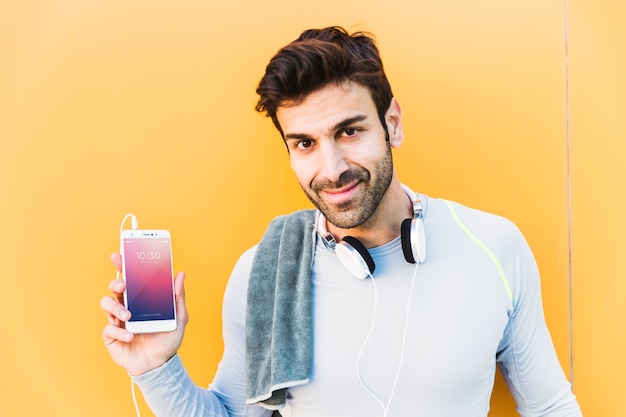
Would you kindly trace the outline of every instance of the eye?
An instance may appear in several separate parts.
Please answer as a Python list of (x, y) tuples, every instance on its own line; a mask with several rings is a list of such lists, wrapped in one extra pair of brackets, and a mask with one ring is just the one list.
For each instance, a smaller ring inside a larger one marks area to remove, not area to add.
[(303, 139), (296, 143), (296, 147), (299, 149), (306, 149), (310, 148), (313, 144), (312, 140), (307, 139)]
[(314, 146), (314, 140), (305, 138), (301, 138), (303, 139), (297, 139), (289, 140), (288, 142), (288, 146), (290, 150), (298, 152), (302, 152), (307, 151)]
[(346, 128), (341, 131), (341, 136), (348, 137), (352, 137), (356, 136), (359, 130), (356, 128), (355, 128), (349, 127), (351, 128)]

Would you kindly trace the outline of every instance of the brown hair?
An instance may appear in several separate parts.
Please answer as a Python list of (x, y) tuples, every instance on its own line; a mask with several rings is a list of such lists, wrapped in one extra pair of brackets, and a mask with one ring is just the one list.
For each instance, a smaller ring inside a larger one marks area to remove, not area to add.
[(357, 32), (350, 34), (342, 27), (330, 27), (322, 29), (312, 29), (304, 31), (296, 40), (279, 50), (266, 67), (266, 72), (260, 82), (256, 91), (260, 97), (255, 109), (259, 112), (265, 112), (266, 116), (271, 117), (274, 124), (282, 135), (284, 135), (276, 117), (277, 108), (287, 102), (299, 103), (309, 94), (326, 86), (331, 83), (354, 82), (364, 86), (369, 89), (383, 127), (386, 128), (384, 117), (393, 97), (390, 85), (384, 71), (379, 52), (372, 35), (365, 32)]

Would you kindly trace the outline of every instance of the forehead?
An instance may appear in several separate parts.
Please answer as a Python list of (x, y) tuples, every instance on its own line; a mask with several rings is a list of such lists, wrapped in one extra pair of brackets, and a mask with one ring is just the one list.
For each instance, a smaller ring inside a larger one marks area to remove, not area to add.
[(292, 133), (303, 133), (329, 129), (342, 121), (358, 115), (376, 119), (377, 114), (375, 105), (367, 88), (359, 84), (351, 82), (345, 82), (338, 84), (330, 84), (306, 96), (303, 100), (296, 103), (287, 103), (278, 107), (276, 114), (279, 123), (285, 135)]

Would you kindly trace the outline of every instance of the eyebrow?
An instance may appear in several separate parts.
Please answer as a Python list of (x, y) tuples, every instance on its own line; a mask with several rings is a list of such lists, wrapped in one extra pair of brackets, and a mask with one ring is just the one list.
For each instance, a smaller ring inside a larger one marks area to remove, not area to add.
[[(332, 131), (336, 132), (347, 127), (351, 126), (352, 124), (360, 122), (367, 119), (367, 115), (356, 115), (358, 116), (351, 117), (341, 121), (334, 126), (333, 125)], [(310, 139), (311, 137), (310, 135), (303, 133), (290, 133), (285, 135), (285, 140), (290, 139)]]

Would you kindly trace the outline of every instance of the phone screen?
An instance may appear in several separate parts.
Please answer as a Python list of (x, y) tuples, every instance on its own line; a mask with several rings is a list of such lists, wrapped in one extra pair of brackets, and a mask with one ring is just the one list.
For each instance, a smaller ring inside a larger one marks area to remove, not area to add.
[(126, 295), (128, 308), (131, 312), (131, 321), (173, 320), (175, 318), (173, 298), (172, 277), (172, 268), (170, 238), (127, 238), (123, 240), (124, 260), (125, 265)]

